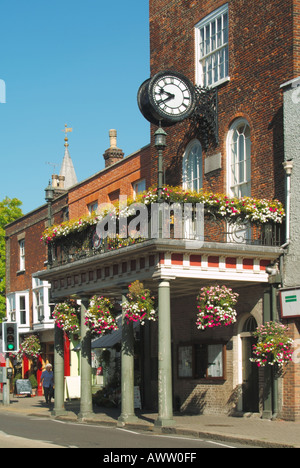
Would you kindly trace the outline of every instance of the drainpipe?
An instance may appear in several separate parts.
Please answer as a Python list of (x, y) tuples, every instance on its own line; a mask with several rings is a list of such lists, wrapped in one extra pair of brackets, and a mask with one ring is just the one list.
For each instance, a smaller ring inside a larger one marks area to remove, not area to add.
[(283, 163), (283, 166), (286, 173), (286, 243), (280, 247), (284, 248), (288, 247), (290, 243), (290, 214), (291, 198), (290, 200), (291, 194), (291, 176), (293, 168), (293, 160), (288, 160)]

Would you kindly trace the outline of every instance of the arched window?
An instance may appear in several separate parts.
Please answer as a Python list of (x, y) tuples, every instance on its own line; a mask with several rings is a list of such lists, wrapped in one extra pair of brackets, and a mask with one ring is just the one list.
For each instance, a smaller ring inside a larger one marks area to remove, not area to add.
[(242, 332), (245, 333), (253, 333), (257, 328), (258, 327), (256, 319), (251, 315), (251, 316), (247, 318), (244, 324)]
[(199, 192), (202, 188), (203, 181), (202, 174), (202, 148), (200, 143), (198, 140), (194, 140), (190, 142), (186, 149), (183, 160), (183, 188)]
[(251, 196), (251, 135), (249, 123), (244, 119), (237, 119), (233, 124), (228, 135), (227, 147), (228, 157), (228, 191), (230, 196), (235, 197)]

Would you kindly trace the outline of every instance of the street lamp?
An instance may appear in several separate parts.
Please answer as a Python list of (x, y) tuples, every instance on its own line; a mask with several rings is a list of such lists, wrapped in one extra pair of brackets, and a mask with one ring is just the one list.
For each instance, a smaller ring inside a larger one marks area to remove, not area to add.
[(155, 146), (158, 151), (158, 200), (160, 200), (162, 192), (163, 180), (163, 152), (167, 146), (166, 141), (167, 134), (161, 127), (161, 122), (160, 125), (158, 129), (155, 133)]
[(50, 181), (49, 180), (49, 185), (46, 187), (45, 192), (45, 199), (48, 205), (48, 221), (50, 227), (52, 223), (52, 202), (54, 198), (54, 189), (52, 186)]
[[(52, 224), (52, 203), (54, 199), (54, 189), (52, 186), (50, 181), (49, 180), (49, 185), (46, 187), (45, 192), (45, 199), (48, 205), (48, 226), (49, 228)], [(49, 244), (48, 249), (48, 264), (47, 262), (48, 268), (52, 263), (52, 249)]]
[(287, 247), (290, 243), (290, 221), (291, 199), (291, 177), (294, 166), (294, 164), (293, 160), (288, 160), (283, 163), (283, 166), (286, 173), (286, 243), (281, 247), (283, 248)]

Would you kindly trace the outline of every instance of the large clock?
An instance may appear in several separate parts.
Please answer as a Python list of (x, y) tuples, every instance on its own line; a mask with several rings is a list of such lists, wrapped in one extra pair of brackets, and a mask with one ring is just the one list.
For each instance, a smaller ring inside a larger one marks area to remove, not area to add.
[(138, 93), (138, 104), (141, 112), (148, 121), (157, 125), (161, 122), (162, 126), (171, 126), (191, 116), (195, 107), (195, 89), (190, 80), (180, 73), (172, 71), (163, 71), (158, 73), (151, 78), (145, 81), (141, 86)]

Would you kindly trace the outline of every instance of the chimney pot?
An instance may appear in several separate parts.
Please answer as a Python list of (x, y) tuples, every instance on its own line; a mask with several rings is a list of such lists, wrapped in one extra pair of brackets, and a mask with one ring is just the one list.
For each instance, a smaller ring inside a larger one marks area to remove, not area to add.
[(124, 154), (122, 150), (117, 147), (117, 130), (113, 129), (112, 128), (109, 132), (110, 144), (110, 148), (106, 150), (103, 156), (105, 161), (105, 166), (106, 168), (111, 166), (119, 161), (124, 158)]
[(109, 132), (110, 144), (110, 148), (117, 148), (117, 130), (113, 129), (112, 128)]

